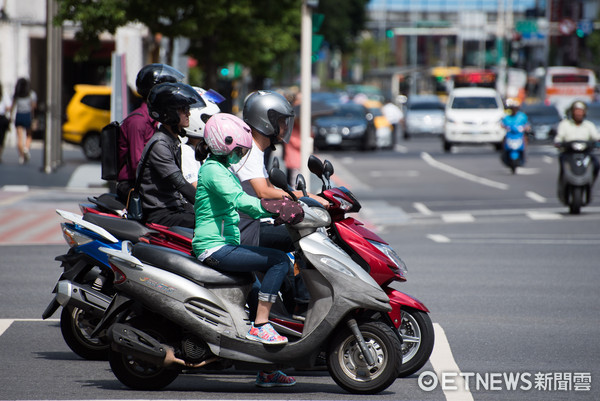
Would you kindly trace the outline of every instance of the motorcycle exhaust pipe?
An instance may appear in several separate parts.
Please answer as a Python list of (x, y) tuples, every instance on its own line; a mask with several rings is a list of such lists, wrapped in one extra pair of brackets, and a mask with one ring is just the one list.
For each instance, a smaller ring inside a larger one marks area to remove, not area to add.
[(139, 330), (127, 325), (115, 323), (107, 330), (107, 336), (111, 344), (111, 348), (115, 351), (124, 354), (130, 355), (159, 367), (164, 366), (165, 360), (167, 353), (167, 347), (151, 336)]
[(103, 315), (105, 310), (107, 309), (112, 299), (112, 298), (97, 291), (92, 290), (90, 286), (76, 284), (69, 280), (62, 280), (57, 283), (56, 300), (63, 307), (70, 305), (83, 309), (95, 311), (100, 315)]

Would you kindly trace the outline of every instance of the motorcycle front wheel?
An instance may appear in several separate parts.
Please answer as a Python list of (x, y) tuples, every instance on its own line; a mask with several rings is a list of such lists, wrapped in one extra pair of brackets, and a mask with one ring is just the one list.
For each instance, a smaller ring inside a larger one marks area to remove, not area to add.
[(432, 352), (434, 344), (434, 332), (433, 325), (429, 316), (427, 313), (415, 309), (407, 308), (401, 310), (401, 324), (398, 330), (403, 341), (402, 346), (403, 359), (399, 377), (406, 377), (416, 372), (423, 367), (428, 360)]
[(579, 214), (583, 201), (583, 188), (581, 187), (576, 186), (572, 188), (571, 193), (571, 197), (569, 206), (569, 210), (570, 214)]
[(71, 306), (67, 306), (62, 309), (60, 321), (61, 332), (66, 343), (73, 352), (85, 359), (90, 360), (108, 360), (109, 344), (99, 338), (93, 338), (89, 335), (95, 328), (101, 317), (93, 316), (78, 307)]
[(370, 321), (366, 322), (359, 322), (359, 329), (371, 354), (375, 361), (375, 365), (370, 368), (367, 364), (356, 339), (348, 327), (339, 330), (330, 343), (327, 354), (327, 364), (330, 375), (338, 385), (350, 393), (359, 394), (376, 394), (386, 389), (395, 381), (399, 374), (402, 362), (402, 356), (401, 343), (396, 333), (388, 326), (382, 322)]

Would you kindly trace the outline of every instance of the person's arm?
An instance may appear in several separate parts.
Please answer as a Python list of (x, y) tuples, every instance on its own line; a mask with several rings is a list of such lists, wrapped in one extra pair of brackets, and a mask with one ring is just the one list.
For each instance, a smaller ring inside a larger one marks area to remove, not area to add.
[(161, 178), (166, 180), (174, 189), (182, 194), (186, 200), (192, 204), (195, 202), (195, 190), (194, 186), (187, 182), (174, 158), (174, 156), (168, 144), (160, 140), (152, 147), (149, 157), (148, 163), (158, 174)]

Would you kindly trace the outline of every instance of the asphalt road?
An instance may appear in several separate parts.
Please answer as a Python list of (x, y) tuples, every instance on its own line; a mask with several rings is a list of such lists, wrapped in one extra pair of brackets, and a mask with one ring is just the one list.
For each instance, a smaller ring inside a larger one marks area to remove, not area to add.
[[(61, 269), (53, 257), (67, 250), (66, 245), (7, 244), (0, 246), (0, 373), (0, 399), (164, 399), (437, 400), (599, 400), (600, 354), (600, 291), (600, 209), (597, 202), (583, 209), (580, 216), (571, 216), (555, 198), (556, 158), (552, 146), (531, 145), (526, 167), (512, 176), (491, 147), (459, 148), (451, 154), (444, 154), (436, 138), (415, 138), (402, 144), (397, 150), (372, 153), (331, 152), (319, 154), (335, 163), (337, 184), (349, 186), (364, 206), (358, 217), (391, 244), (409, 266), (408, 281), (396, 287), (420, 299), (430, 310), (436, 329), (436, 347), (428, 364), (419, 373), (433, 371), (446, 382), (438, 382), (432, 392), (420, 388), (429, 383), (427, 374), (398, 379), (388, 390), (376, 396), (362, 397), (346, 394), (323, 372), (294, 372), (299, 384), (291, 388), (263, 390), (254, 387), (254, 372), (208, 372), (201, 375), (183, 375), (161, 392), (142, 392), (125, 389), (115, 378), (106, 362), (84, 361), (71, 352), (62, 340), (57, 320), (40, 321), (40, 315), (51, 298), (50, 292)], [(0, 201), (0, 212), (28, 203), (33, 208), (44, 207), (40, 196), (13, 201), (12, 195)], [(452, 389), (459, 377), (469, 378), (469, 392)], [(65, 206), (77, 198), (77, 193), (69, 192), (62, 201)], [(61, 200), (58, 193), (50, 192), (52, 200), (46, 208)]]

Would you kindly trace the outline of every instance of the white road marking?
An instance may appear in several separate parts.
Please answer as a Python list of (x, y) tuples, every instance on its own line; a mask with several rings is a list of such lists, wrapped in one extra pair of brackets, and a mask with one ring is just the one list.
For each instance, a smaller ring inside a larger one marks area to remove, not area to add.
[(433, 241), (439, 243), (450, 243), (451, 241), (449, 237), (439, 234), (428, 234), (427, 237), (428, 238)]
[(474, 175), (451, 166), (440, 162), (436, 160), (430, 155), (426, 152), (422, 152), (421, 157), (426, 163), (433, 167), (467, 180), (483, 185), (498, 189), (505, 190), (509, 189), (509, 185)]
[(455, 374), (453, 386), (457, 386), (458, 390), (445, 390), (444, 395), (448, 401), (470, 401), (474, 399), (470, 391), (466, 389), (464, 379), (458, 366), (454, 359), (448, 340), (442, 327), (437, 323), (433, 323), (435, 338), (434, 348), (429, 360), (441, 384), (442, 377), (442, 373), (447, 372), (457, 373)]
[(533, 211), (531, 211), (526, 213), (526, 214), (530, 219), (535, 220), (558, 220), (564, 218), (561, 214), (549, 212)]
[(16, 321), (35, 322), (58, 322), (61, 320), (57, 319), (45, 319), (47, 320), (41, 319), (0, 319), (0, 336), (10, 327), (12, 323)]
[(414, 204), (413, 202), (413, 207), (422, 214), (425, 215), (429, 216), (433, 214), (433, 212), (424, 204), (420, 202), (415, 202)]
[(441, 217), (444, 222), (449, 223), (462, 223), (472, 222), (476, 221), (472, 214), (466, 213), (450, 213), (448, 214), (442, 214)]
[(520, 167), (516, 170), (516, 174), (519, 175), (534, 175), (539, 173), (540, 169), (538, 168), (528, 168)]
[(542, 161), (548, 164), (553, 164), (555, 159), (555, 158), (548, 156), (543, 156), (542, 160), (544, 160)]
[(527, 197), (539, 203), (546, 203), (547, 201), (548, 200), (544, 197), (534, 192), (530, 191), (526, 191), (525, 193), (526, 197)]

